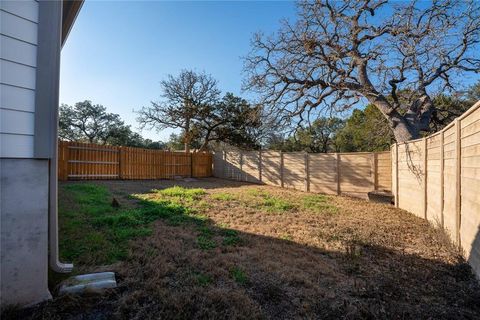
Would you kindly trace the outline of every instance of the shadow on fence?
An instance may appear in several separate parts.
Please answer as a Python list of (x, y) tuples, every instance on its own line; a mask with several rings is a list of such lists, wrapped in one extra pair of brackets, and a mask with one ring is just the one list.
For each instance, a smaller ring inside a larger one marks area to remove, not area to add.
[(394, 179), (393, 190), (396, 206), (443, 227), (453, 242), (463, 251), (466, 258), (480, 277), (480, 242), (479, 238), (480, 220), (480, 101), (442, 130), (428, 137), (392, 146), (393, 172)]
[(288, 153), (269, 151), (261, 151), (226, 150), (214, 152), (214, 176), (229, 179), (259, 183), (306, 191), (310, 191), (331, 194), (342, 194), (360, 197), (365, 197), (369, 191), (378, 190), (389, 191), (391, 182), (391, 167), (390, 152), (368, 153), (312, 154), (298, 152)]

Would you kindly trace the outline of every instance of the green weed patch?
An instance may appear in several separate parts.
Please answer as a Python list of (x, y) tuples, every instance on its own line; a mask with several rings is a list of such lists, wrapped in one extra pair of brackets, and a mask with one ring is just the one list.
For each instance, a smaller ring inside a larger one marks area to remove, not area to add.
[(216, 193), (212, 195), (211, 194), (211, 198), (215, 200), (226, 201), (231, 201), (236, 199), (237, 198), (233, 195), (229, 193), (226, 193), (222, 192), (220, 193)]
[(212, 282), (212, 278), (210, 276), (200, 273), (196, 273), (193, 275), (194, 281), (195, 279), (196, 284), (202, 287), (206, 287), (207, 286)]
[(248, 189), (245, 194), (246, 196), (242, 200), (246, 205), (252, 207), (257, 208), (264, 211), (272, 213), (279, 213), (289, 211), (295, 209), (296, 205), (290, 201), (288, 201), (272, 195), (265, 191), (260, 189), (255, 188), (253, 189)]
[(330, 200), (327, 196), (321, 195), (307, 195), (302, 198), (302, 207), (305, 209), (310, 210), (314, 212), (319, 213), (333, 214), (338, 213), (338, 208), (332, 204), (331, 205)]
[(197, 237), (197, 243), (200, 249), (204, 250), (208, 250), (213, 249), (216, 247), (216, 244), (212, 237), (207, 235), (202, 234)]
[(238, 267), (234, 267), (231, 271), (231, 275), (234, 281), (238, 283), (239, 284), (245, 284), (247, 281), (247, 276), (245, 272), (242, 269)]
[(60, 223), (60, 250), (62, 257), (66, 260), (81, 264), (92, 265), (109, 264), (127, 257), (128, 241), (136, 238), (150, 235), (153, 231), (148, 225), (158, 219), (164, 219), (171, 225), (179, 225), (187, 223), (192, 223), (202, 226), (206, 219), (204, 216), (199, 215), (191, 208), (185, 206), (179, 199), (189, 199), (193, 201), (205, 193), (202, 189), (188, 189), (177, 187), (170, 188), (159, 191), (160, 195), (167, 195), (159, 199), (149, 198), (144, 195), (133, 195), (140, 200), (138, 208), (131, 209), (113, 208), (111, 204), (112, 196), (105, 187), (93, 184), (82, 183), (63, 186), (61, 200), (71, 204), (60, 203), (59, 209)]
[(226, 229), (222, 231), (224, 237), (223, 241), (223, 245), (228, 246), (235, 246), (241, 243), (241, 239), (239, 238), (238, 233), (236, 230), (228, 229)]
[(196, 188), (186, 188), (178, 186), (173, 186), (175, 187), (165, 188), (167, 189), (156, 190), (157, 193), (165, 196), (172, 197), (188, 198), (197, 199), (206, 194), (205, 190), (204, 189)]

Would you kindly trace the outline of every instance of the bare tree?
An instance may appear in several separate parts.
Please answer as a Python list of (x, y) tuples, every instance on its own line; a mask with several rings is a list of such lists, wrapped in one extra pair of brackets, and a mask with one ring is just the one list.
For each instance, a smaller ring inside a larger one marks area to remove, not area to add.
[(263, 103), (284, 122), (296, 121), (298, 125), (308, 120), (312, 111), (324, 113), (346, 110), (362, 100), (375, 105), (387, 119), (397, 141), (401, 142), (419, 137), (421, 131), (429, 130), (429, 122), (435, 105), (431, 97), (434, 92), (454, 89), (458, 84), (455, 77), (465, 72), (480, 73), (479, 45), (480, 37), (480, 12), (479, 3), (474, 1), (436, 0), (429, 2), (396, 2), (390, 5), (386, 0), (356, 0), (336, 1), (321, 0), (313, 2), (302, 2), (298, 4), (298, 21), (294, 24), (284, 21), (278, 33), (269, 37), (257, 33), (252, 42), (253, 50), (246, 58), (245, 65), (247, 76), (244, 89), (259, 92)]
[(183, 130), (185, 151), (189, 152), (194, 120), (202, 116), (202, 113), (208, 112), (209, 107), (216, 103), (219, 97), (220, 92), (217, 86), (217, 81), (210, 75), (189, 70), (182, 70), (178, 76), (168, 75), (166, 80), (161, 81), (162, 97), (165, 100), (158, 102), (152, 102), (150, 107), (144, 107), (138, 112), (139, 116), (137, 120), (142, 128), (146, 127), (153, 128), (160, 130), (167, 128), (179, 128)]

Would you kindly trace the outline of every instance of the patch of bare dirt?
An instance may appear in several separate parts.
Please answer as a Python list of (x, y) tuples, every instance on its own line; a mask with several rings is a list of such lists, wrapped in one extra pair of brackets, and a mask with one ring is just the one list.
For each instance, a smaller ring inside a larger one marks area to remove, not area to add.
[[(172, 181), (106, 181), (94, 182), (105, 186), (124, 203), (134, 206), (137, 201), (128, 196), (177, 185), (192, 188), (204, 188), (207, 192), (198, 203), (198, 209), (207, 220), (209, 246), (201, 247), (199, 240), (205, 230), (191, 224), (173, 225), (164, 220), (155, 221), (153, 236), (132, 241), (129, 259), (116, 266), (120, 287), (100, 297), (59, 298), (40, 307), (21, 313), (25, 318), (54, 319), (226, 319), (297, 319), (480, 319), (480, 286), (473, 276), (470, 268), (442, 233), (423, 220), (393, 207), (350, 198), (328, 196), (320, 199), (321, 211), (305, 202), (309, 194), (290, 190), (241, 183), (211, 178), (192, 182)], [(294, 205), (290, 207), (281, 206), (285, 202)], [(265, 206), (267, 200), (271, 202), (272, 208)]]

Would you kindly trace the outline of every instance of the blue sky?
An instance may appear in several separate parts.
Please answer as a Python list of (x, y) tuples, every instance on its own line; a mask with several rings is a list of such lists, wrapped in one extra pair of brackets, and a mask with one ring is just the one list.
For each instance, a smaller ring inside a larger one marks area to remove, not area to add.
[[(295, 18), (295, 6), (293, 2), (226, 2), (145, 2), (135, 1), (115, 2), (86, 0), (66, 43), (62, 50), (60, 102), (72, 105), (77, 101), (91, 100), (95, 103), (104, 105), (111, 112), (120, 114), (123, 119), (135, 129), (138, 127), (133, 111), (150, 104), (151, 100), (158, 100), (160, 95), (159, 81), (169, 74), (177, 74), (182, 68), (189, 68), (209, 73), (219, 80), (219, 86), (222, 91), (240, 94), (243, 63), (241, 57), (246, 55), (250, 49), (250, 40), (254, 32), (261, 31), (267, 34), (276, 31), (282, 18)], [(159, 133), (154, 131), (142, 130), (142, 136), (157, 140), (166, 140), (172, 131), (166, 130)]]
[[(72, 105), (77, 101), (89, 100), (105, 106), (111, 112), (117, 113), (137, 131), (138, 127), (134, 111), (160, 98), (160, 89), (159, 82), (169, 74), (178, 74), (181, 69), (192, 69), (209, 73), (219, 80), (219, 86), (222, 91), (241, 95), (243, 61), (241, 57), (247, 55), (250, 49), (250, 41), (254, 33), (258, 31), (269, 34), (278, 30), (281, 18), (295, 19), (296, 11), (294, 1), (195, 1), (191, 2), (175, 1), (100, 1), (86, 0), (66, 43), (62, 51), (60, 102)], [(167, 140), (173, 130), (165, 130), (159, 133), (155, 131), (143, 130), (142, 135), (153, 140)], [(467, 85), (472, 84), (479, 79), (478, 75), (467, 74), (456, 79)]]

